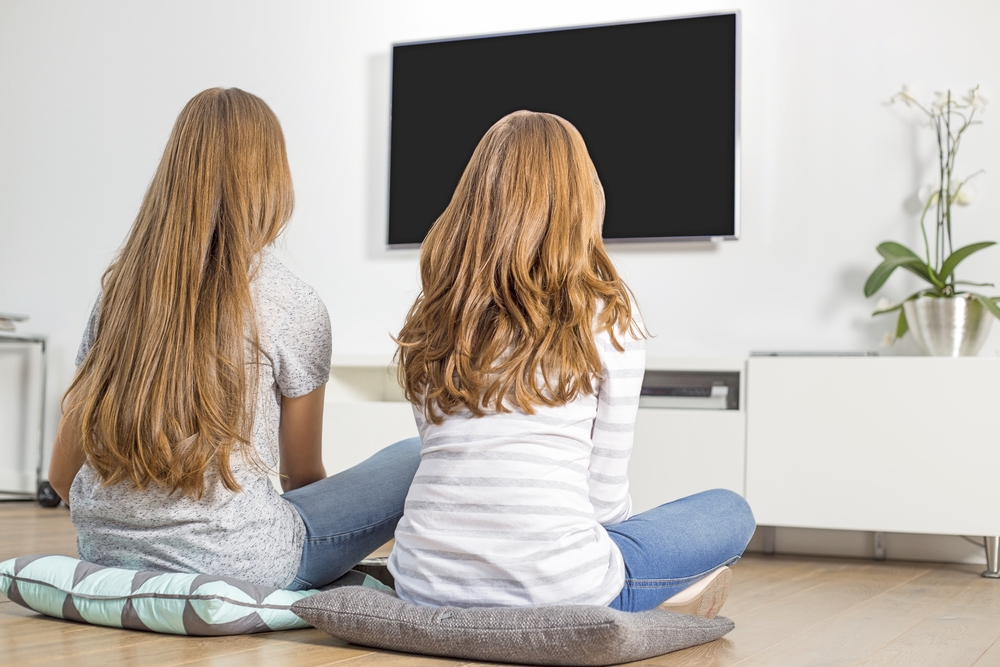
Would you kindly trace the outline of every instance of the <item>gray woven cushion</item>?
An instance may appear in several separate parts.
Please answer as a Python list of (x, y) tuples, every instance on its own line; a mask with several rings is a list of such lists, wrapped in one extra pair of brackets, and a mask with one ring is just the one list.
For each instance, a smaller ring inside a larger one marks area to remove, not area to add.
[(356, 644), (397, 651), (466, 659), (542, 665), (607, 665), (639, 660), (715, 640), (729, 632), (735, 626), (731, 620), (721, 617), (712, 620), (678, 614), (658, 609), (635, 614), (596, 606), (565, 606), (508, 608), (496, 607), (468, 608), (418, 606), (373, 589), (352, 587), (328, 591), (294, 602), (292, 611), (309, 623), (340, 639)]

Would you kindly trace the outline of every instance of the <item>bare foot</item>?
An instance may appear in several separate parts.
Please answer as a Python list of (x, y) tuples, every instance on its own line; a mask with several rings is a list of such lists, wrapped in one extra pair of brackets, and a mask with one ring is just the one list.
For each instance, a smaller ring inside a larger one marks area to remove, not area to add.
[(659, 607), (669, 611), (712, 619), (717, 616), (728, 596), (731, 586), (732, 576), (730, 568), (722, 566), (662, 603)]

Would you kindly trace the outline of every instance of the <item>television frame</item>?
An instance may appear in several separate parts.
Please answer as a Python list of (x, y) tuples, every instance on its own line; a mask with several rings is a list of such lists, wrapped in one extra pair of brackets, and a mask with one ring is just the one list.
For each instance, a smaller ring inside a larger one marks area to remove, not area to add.
[(741, 233), (741, 103), (742, 91), (741, 78), (742, 18), (740, 9), (679, 15), (639, 20), (632, 20), (541, 29), (463, 36), (457, 37), (392, 43), (390, 52), (388, 154), (386, 173), (386, 197), (385, 234), (386, 246), (390, 249), (407, 249), (420, 248), (423, 242), (395, 244), (389, 242), (389, 197), (391, 186), (393, 58), (392, 53), (396, 47), (414, 46), (471, 40), (607, 27), (633, 25), (666, 21), (733, 15), (735, 19), (734, 108), (734, 226), (732, 235), (716, 236), (671, 236), (612, 238), (601, 238), (606, 245), (690, 242), (715, 242), (739, 240)]

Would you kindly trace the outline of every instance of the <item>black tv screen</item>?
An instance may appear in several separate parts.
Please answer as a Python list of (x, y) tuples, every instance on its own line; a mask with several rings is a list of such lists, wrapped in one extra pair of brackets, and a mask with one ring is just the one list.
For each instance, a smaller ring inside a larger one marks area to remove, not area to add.
[(417, 246), (448, 204), (463, 171), (481, 137), (501, 116), (522, 109), (558, 114), (573, 123), (583, 135), (606, 193), (605, 240), (670, 240), (739, 237), (739, 13), (725, 14), (397, 45), (393, 46), (388, 239), (389, 246)]

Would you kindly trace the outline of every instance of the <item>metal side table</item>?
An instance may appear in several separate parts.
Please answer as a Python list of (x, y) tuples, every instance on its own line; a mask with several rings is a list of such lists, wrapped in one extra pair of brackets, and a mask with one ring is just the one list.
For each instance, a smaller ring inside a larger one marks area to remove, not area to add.
[[(40, 351), (40, 397), (38, 421), (38, 459), (35, 474), (36, 488), (42, 483), (42, 469), (44, 458), (44, 437), (45, 417), (47, 361), (46, 346), (46, 336), (14, 332), (0, 332), (0, 344), (14, 343), (21, 344), (38, 344)], [(11, 491), (0, 489), (0, 493), (13, 496), (18, 496), (33, 500), (37, 494), (21, 491)]]

